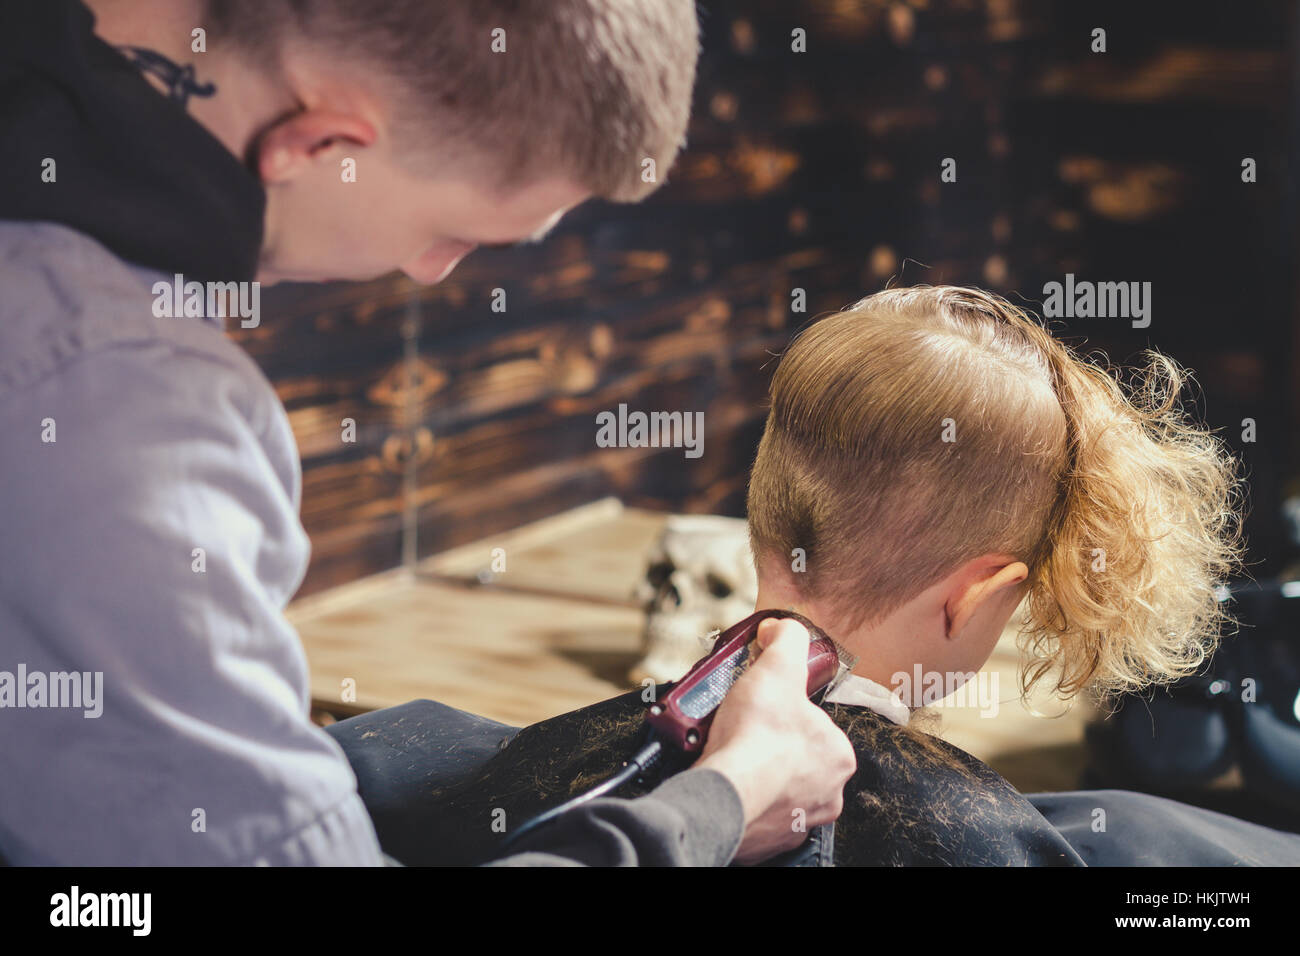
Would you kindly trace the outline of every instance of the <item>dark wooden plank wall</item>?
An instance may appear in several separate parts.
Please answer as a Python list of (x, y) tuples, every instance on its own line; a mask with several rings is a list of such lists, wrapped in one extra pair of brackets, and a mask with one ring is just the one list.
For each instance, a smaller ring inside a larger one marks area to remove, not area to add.
[[(277, 387), (290, 412), (305, 463), (303, 517), (315, 550), (303, 594), (491, 534), (607, 494), (651, 508), (742, 514), (746, 472), (759, 436), (772, 358), (799, 326), (890, 282), (975, 283), (1035, 303), (1045, 282), (1065, 277), (1153, 282), (1153, 325), (1137, 331), (1121, 320), (1076, 320), (1062, 330), (1124, 359), (1152, 343), (1200, 371), (1206, 416), (1235, 434), (1246, 414), (1260, 421), (1261, 441), (1245, 448), (1266, 513), (1276, 507), (1279, 476), (1296, 466), (1285, 390), (1294, 379), (1295, 278), (1289, 137), (1294, 133), (1293, 5), (1283, 0), (1232, 6), (1116, 2), (752, 0), (701, 4), (705, 43), (689, 147), (658, 194), (639, 207), (588, 203), (539, 246), (477, 252), (440, 286), (421, 290), (399, 277), (367, 284), (268, 289), (261, 329), (238, 333)], [(597, 449), (595, 415), (622, 402), (633, 409), (705, 411), (705, 454), (691, 461), (679, 450)], [(1271, 516), (1254, 531), (1261, 555), (1282, 547)], [(1241, 157), (1258, 159), (1259, 183), (1240, 183)], [(1107, 28), (1109, 52), (1090, 53), (1091, 29)], [(942, 158), (957, 159), (958, 182), (940, 183)], [(341, 443), (341, 419), (358, 422), (357, 443)], [(791, 289), (807, 291), (807, 313), (791, 313)], [(808, 53), (789, 50), (794, 28), (807, 30)], [(497, 287), (507, 290), (507, 312), (489, 308)]]

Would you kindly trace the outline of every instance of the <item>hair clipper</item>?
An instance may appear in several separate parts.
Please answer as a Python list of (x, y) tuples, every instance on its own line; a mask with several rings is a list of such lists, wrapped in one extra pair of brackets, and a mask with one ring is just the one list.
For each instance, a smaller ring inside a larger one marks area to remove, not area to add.
[(664, 741), (687, 753), (698, 753), (704, 746), (715, 712), (736, 682), (758, 656), (757, 637), (759, 625), (768, 618), (790, 618), (802, 624), (810, 634), (806, 694), (811, 698), (823, 691), (829, 691), (851, 671), (857, 660), (808, 619), (792, 611), (769, 609), (756, 612), (720, 634), (710, 652), (690, 668), (661, 699), (650, 706), (646, 719)]
[(802, 624), (810, 632), (806, 691), (810, 699), (835, 687), (851, 670), (857, 660), (809, 620), (791, 610), (768, 609), (756, 612), (719, 634), (710, 653), (693, 665), (646, 713), (648, 742), (612, 777), (588, 791), (534, 817), (505, 839), (507, 846), (578, 805), (613, 792), (630, 781), (647, 778), (652, 769), (661, 774), (667, 747), (678, 752), (678, 756), (666, 762), (679, 766), (692, 761), (704, 747), (715, 712), (733, 686), (760, 654), (755, 642), (760, 623), (769, 618), (790, 618)]

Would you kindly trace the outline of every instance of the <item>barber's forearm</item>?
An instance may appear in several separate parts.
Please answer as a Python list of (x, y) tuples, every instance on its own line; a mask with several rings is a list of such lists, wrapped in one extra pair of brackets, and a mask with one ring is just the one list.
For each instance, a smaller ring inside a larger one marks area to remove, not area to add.
[(495, 866), (725, 866), (731, 861), (740, 844), (744, 828), (744, 812), (739, 794), (725, 775), (710, 769), (690, 769), (669, 779), (646, 796), (632, 800), (601, 798), (568, 812), (521, 841), (517, 853), (489, 864)]

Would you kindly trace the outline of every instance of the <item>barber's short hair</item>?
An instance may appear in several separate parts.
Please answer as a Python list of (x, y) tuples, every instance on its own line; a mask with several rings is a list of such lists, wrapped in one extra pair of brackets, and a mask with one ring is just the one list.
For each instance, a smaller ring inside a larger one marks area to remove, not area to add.
[(604, 199), (636, 201), (657, 188), (684, 142), (699, 45), (694, 0), (251, 0), (209, 0), (205, 18), (210, 48), (227, 41), (252, 60), (274, 67), (296, 52), (327, 57), (385, 93), (394, 106), (393, 125), (405, 145), (398, 151), (414, 164), (421, 150), (437, 150), (440, 160), (491, 175), (498, 187), (522, 186), (546, 176), (562, 175)]

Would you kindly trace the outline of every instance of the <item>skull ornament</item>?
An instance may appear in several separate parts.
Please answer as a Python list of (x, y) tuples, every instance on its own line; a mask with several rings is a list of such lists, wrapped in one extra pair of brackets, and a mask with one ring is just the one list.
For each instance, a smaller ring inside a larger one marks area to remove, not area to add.
[(648, 552), (645, 578), (634, 591), (646, 610), (643, 659), (629, 672), (635, 684), (648, 678), (660, 683), (678, 678), (711, 648), (715, 634), (751, 614), (757, 599), (757, 581), (748, 537), (747, 524), (744, 519), (704, 515), (679, 515), (668, 518), (658, 543)]

